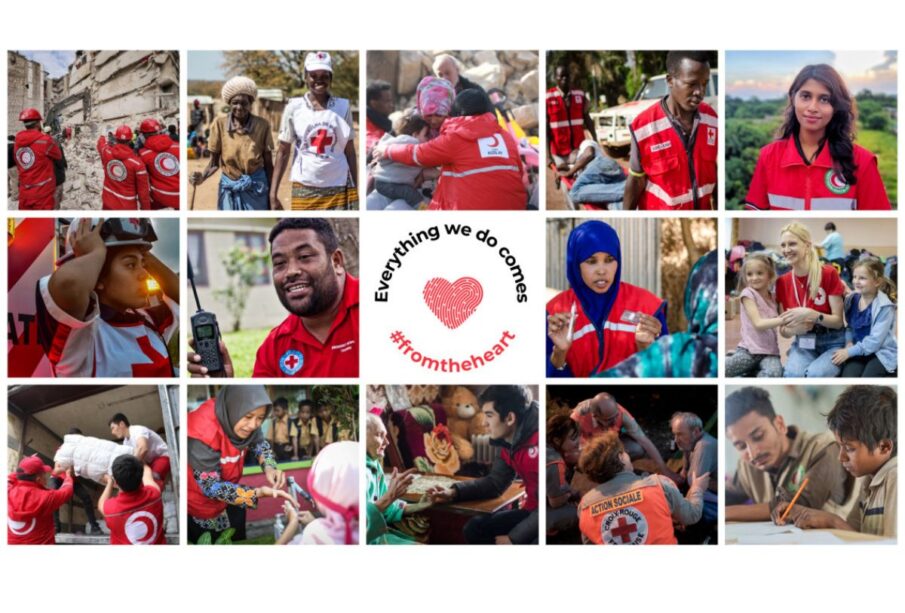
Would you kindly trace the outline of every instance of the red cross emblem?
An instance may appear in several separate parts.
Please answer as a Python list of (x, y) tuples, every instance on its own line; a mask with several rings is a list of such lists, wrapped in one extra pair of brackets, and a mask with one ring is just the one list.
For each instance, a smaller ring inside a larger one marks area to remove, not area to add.
[(613, 536), (621, 539), (623, 543), (628, 543), (632, 539), (632, 535), (638, 530), (637, 525), (633, 523), (629, 523), (625, 517), (619, 517), (617, 521), (617, 527), (612, 528), (610, 532)]
[(311, 147), (313, 147), (318, 155), (323, 155), (327, 147), (334, 143), (334, 139), (331, 133), (326, 128), (320, 128), (309, 141)]
[(285, 363), (286, 365), (289, 369), (295, 369), (296, 365), (297, 365), (299, 360), (298, 359), (295, 355), (291, 355), (286, 359)]

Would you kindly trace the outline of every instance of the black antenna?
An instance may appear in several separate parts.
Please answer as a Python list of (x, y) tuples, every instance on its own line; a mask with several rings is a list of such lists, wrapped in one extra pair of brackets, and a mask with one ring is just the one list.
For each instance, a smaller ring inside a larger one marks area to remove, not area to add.
[(203, 310), (200, 305), (200, 302), (194, 280), (192, 264), (190, 258), (187, 257), (188, 271), (188, 276), (192, 289), (198, 313)]

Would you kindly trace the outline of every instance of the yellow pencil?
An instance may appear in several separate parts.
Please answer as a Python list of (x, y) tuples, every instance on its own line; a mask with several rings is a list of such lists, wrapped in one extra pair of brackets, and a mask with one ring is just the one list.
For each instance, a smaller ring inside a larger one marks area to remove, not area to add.
[(785, 521), (791, 510), (804, 490), (809, 480), (807, 476), (801, 484), (799, 488), (788, 507), (786, 509), (780, 519), (779, 524), (784, 524)]

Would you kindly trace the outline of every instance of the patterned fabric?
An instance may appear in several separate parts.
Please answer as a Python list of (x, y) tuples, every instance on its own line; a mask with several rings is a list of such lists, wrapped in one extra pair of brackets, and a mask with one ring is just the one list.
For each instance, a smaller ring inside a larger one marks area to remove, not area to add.
[(456, 95), (454, 88), (447, 80), (431, 76), (426, 76), (419, 82), (416, 92), (416, 104), (421, 116), (435, 115), (442, 116), (448, 116)]
[(303, 210), (353, 210), (358, 208), (358, 195), (357, 188), (343, 186), (319, 188), (306, 186), (300, 183), (293, 182), (292, 186), (291, 207), (292, 211)]
[(717, 295), (717, 253), (715, 249), (699, 259), (692, 269), (686, 285), (684, 307), (688, 322), (688, 330), (661, 337), (648, 348), (598, 376), (607, 377), (717, 377), (718, 327), (718, 310), (720, 302)]

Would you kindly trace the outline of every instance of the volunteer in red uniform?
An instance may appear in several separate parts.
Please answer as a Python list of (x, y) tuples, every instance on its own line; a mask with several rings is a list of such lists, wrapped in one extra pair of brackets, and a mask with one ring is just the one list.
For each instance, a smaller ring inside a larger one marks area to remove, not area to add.
[[(114, 460), (111, 467), (112, 476), (106, 475), (106, 486), (98, 501), (98, 509), (103, 514), (110, 533), (110, 545), (159, 545), (166, 544), (164, 529), (164, 518), (160, 487), (155, 481), (151, 468), (136, 457), (129, 455), (121, 455)], [(117, 496), (112, 496), (114, 486), (120, 490)]]
[(148, 175), (145, 165), (132, 148), (133, 131), (128, 126), (122, 125), (115, 130), (114, 137), (115, 141), (111, 143), (104, 135), (100, 136), (96, 146), (104, 168), (103, 208), (107, 210), (147, 210), (151, 209), (150, 198), (150, 187)]
[(24, 457), (20, 462), (16, 471), (8, 476), (8, 545), (31, 544), (55, 544), (55, 534), (54, 513), (72, 498), (74, 473), (71, 467), (66, 471), (63, 482), (59, 489), (51, 490), (46, 487), (53, 468), (44, 464), (38, 455)]
[(672, 480), (657, 473), (642, 478), (634, 473), (631, 461), (616, 432), (607, 432), (597, 437), (582, 451), (579, 463), (580, 470), (590, 479), (600, 484), (583, 496), (579, 505), (579, 522), (583, 543), (589, 544), (633, 545), (652, 544), (677, 544), (673, 524), (692, 525), (700, 520), (703, 507), (703, 494), (709, 481), (709, 473), (692, 476), (687, 494), (683, 497)]
[[(297, 507), (297, 503), (284, 491), (286, 476), (278, 469), (270, 446), (261, 432), (261, 426), (271, 411), (272, 403), (264, 387), (259, 385), (222, 386), (216, 397), (208, 400), (187, 415), (188, 436), (188, 538), (194, 544), (205, 533), (210, 533), (214, 542), (223, 531), (231, 527), (235, 529), (233, 540), (245, 540), (245, 510), (256, 508), (260, 497), (282, 497)], [(247, 453), (252, 454), (261, 465), (268, 485), (255, 488), (243, 486), (240, 482)]]
[(835, 267), (821, 264), (807, 228), (800, 223), (794, 222), (782, 228), (780, 236), (780, 249), (793, 270), (777, 278), (775, 291), (783, 322), (778, 332), (785, 338), (794, 338), (784, 368), (784, 377), (837, 377), (841, 367), (832, 362), (833, 354), (839, 349), (845, 348), (846, 340), (843, 316), (843, 295), (846, 289)]
[(450, 117), (443, 122), (437, 137), (425, 143), (417, 144), (378, 144), (372, 151), (372, 160), (384, 159), (412, 166), (441, 167), (441, 175), (429, 207), (430, 210), (526, 210), (528, 197), (522, 178), (522, 163), (517, 144), (513, 137), (498, 124), (491, 101), (485, 91), (478, 89), (467, 89), (457, 95), (450, 111)]
[(703, 101), (710, 77), (710, 67), (707, 53), (698, 51), (670, 51), (666, 57), (668, 95), (644, 111), (631, 122), (631, 135), (630, 174), (626, 187), (624, 204), (627, 210), (709, 210), (715, 208), (717, 172), (718, 119), (715, 110)]
[(569, 235), (566, 257), (566, 272), (571, 289), (562, 292), (547, 303), (547, 321), (546, 369), (548, 377), (588, 377), (618, 364), (633, 354), (650, 346), (656, 338), (667, 333), (666, 302), (646, 290), (621, 281), (621, 250), (619, 238), (614, 229), (604, 222), (592, 220), (577, 226)]
[(521, 385), (495, 385), (487, 388), (480, 396), (479, 403), (486, 420), (492, 444), (500, 448), (500, 454), (494, 461), (488, 474), (478, 479), (458, 482), (451, 486), (431, 488), (428, 492), (434, 504), (491, 499), (502, 495), (517, 477), (523, 482), (525, 495), (517, 509), (501, 510), (488, 515), (475, 516), (468, 521), (463, 530), (465, 541), (470, 544), (495, 544), (502, 545), (538, 543), (539, 517), (538, 513), (539, 453), (538, 427), (539, 409), (528, 388)]
[(179, 209), (180, 171), (179, 145), (164, 130), (163, 126), (155, 119), (150, 118), (142, 121), (140, 125), (140, 131), (145, 137), (144, 146), (139, 150), (139, 155), (148, 172), (150, 184), (150, 207), (155, 210), (164, 209)]
[[(179, 277), (152, 253), (151, 248), (157, 237), (151, 221), (147, 219), (114, 218), (106, 220), (82, 218), (73, 221), (68, 230), (65, 255), (59, 260), (53, 274), (39, 279), (37, 286), (37, 336), (57, 377), (173, 377), (175, 373), (167, 345), (179, 329)], [(161, 290), (160, 294), (151, 294), (148, 287), (149, 278), (154, 278)]]
[[(346, 271), (338, 240), (328, 220), (317, 218), (286, 218), (276, 224), (270, 234), (272, 275), (277, 297), (290, 315), (270, 332), (258, 350), (252, 377), (357, 377), (359, 372), (359, 281)], [(200, 356), (190, 351), (188, 371), (194, 376), (207, 376), (207, 368), (200, 365)], [(221, 341), (220, 348), (225, 364), (223, 376), (232, 377), (234, 373), (227, 347)]]
[(24, 129), (16, 134), (13, 153), (18, 171), (19, 193), (19, 210), (53, 210), (55, 206), (54, 194), (56, 187), (53, 160), (62, 160), (62, 151), (50, 134), (45, 134), (42, 130), (42, 117), (38, 109), (28, 108), (20, 113), (18, 120), (24, 123)]
[(554, 77), (556, 86), (546, 91), (547, 133), (548, 157), (558, 170), (566, 171), (576, 160), (580, 144), (586, 139), (585, 130), (590, 132), (593, 142), (597, 142), (596, 128), (589, 114), (589, 104), (585, 93), (581, 90), (571, 88), (571, 74), (568, 66), (560, 65), (555, 68)]
[(853, 142), (857, 116), (855, 102), (840, 75), (829, 64), (806, 65), (796, 77), (790, 88), (784, 123), (779, 130), (779, 139), (761, 149), (746, 199), (746, 208), (753, 210), (814, 210), (829, 211), (852, 210), (889, 210), (891, 206), (878, 169), (877, 156)]

